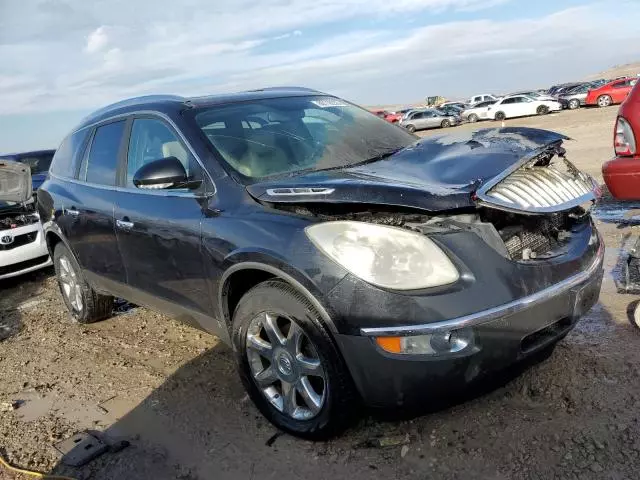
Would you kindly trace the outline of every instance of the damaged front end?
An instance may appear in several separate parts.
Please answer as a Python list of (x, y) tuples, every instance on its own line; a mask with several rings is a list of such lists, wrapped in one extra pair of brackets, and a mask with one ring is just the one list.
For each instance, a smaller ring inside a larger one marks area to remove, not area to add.
[[(467, 156), (461, 155), (455, 159), (458, 163), (471, 162), (477, 158), (483, 162), (492, 152), (499, 156), (520, 154), (520, 158), (509, 163), (505, 170), (494, 175), (480, 174), (481, 180), (456, 177), (454, 182), (447, 184), (440, 179), (433, 189), (435, 175), (430, 175), (423, 185), (417, 186), (418, 177), (414, 175), (410, 184), (398, 182), (390, 187), (387, 180), (373, 175), (395, 167), (401, 172), (407, 168), (401, 161), (390, 160), (391, 165), (369, 166), (359, 169), (359, 178), (355, 180), (351, 171), (339, 182), (335, 178), (312, 185), (308, 181), (301, 186), (292, 186), (290, 181), (283, 186), (270, 185), (259, 199), (275, 208), (324, 221), (351, 220), (403, 228), (426, 234), (470, 231), (506, 259), (521, 262), (558, 258), (567, 253), (575, 236), (592, 228), (590, 209), (600, 194), (599, 186), (591, 177), (577, 169), (566, 157), (562, 143), (564, 137), (548, 135), (548, 143), (532, 143), (530, 128), (521, 133), (508, 129), (501, 149), (496, 146), (496, 139), (501, 136), (492, 130), (464, 143), (466, 148), (470, 142), (474, 143)], [(461, 151), (460, 142), (448, 142), (446, 152), (439, 152), (441, 168), (460, 168), (452, 164), (452, 152)], [(423, 208), (424, 198), (434, 196), (433, 207), (451, 202), (449, 208), (434, 210)], [(362, 200), (375, 194), (371, 184), (378, 187), (376, 202)], [(475, 161), (473, 167), (465, 166), (465, 170), (480, 173)], [(424, 160), (425, 168), (430, 169), (430, 160)], [(250, 187), (254, 192), (261, 190), (259, 185)], [(417, 151), (430, 150), (423, 145)], [(482, 155), (478, 155), (483, 148), (488, 151)], [(399, 196), (396, 189), (404, 189)], [(421, 197), (418, 188), (425, 192)]]

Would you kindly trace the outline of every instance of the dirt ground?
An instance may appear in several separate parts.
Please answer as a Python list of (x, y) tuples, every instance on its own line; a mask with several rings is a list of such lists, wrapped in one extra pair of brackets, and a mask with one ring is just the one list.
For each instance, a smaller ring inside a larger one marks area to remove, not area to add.
[[(620, 257), (629, 243), (632, 227), (621, 228), (615, 221), (620, 206), (606, 201), (598, 211), (598, 224), (607, 241), (606, 275), (599, 303), (547, 360), (532, 367), (511, 382), (471, 401), (410, 420), (384, 421), (365, 416), (341, 437), (329, 442), (313, 443), (282, 435), (264, 420), (247, 398), (236, 375), (230, 350), (214, 338), (145, 309), (135, 309), (98, 324), (87, 326), (71, 325), (50, 270), (0, 284), (0, 447), (11, 462), (24, 467), (86, 479), (349, 479), (456, 479), (637, 479), (640, 460), (640, 332), (628, 323), (627, 307), (636, 298), (618, 293), (614, 282)], [(612, 125), (618, 108), (592, 109), (510, 121), (506, 124), (540, 127), (559, 131), (575, 139), (567, 143), (569, 156), (579, 167), (600, 178), (601, 163), (611, 156)], [(118, 453), (106, 453), (79, 470), (60, 466), (52, 445), (85, 428), (106, 433), (110, 439), (126, 438), (132, 444)], [(497, 125), (491, 123), (459, 126), (457, 130)], [(0, 468), (0, 479), (17, 478)]]

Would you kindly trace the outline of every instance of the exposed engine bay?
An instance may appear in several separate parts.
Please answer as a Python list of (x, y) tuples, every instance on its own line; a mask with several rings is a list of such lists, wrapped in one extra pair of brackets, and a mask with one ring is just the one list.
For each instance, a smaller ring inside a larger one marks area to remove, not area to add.
[[(363, 210), (365, 206), (353, 205), (322, 205), (288, 206), (278, 205), (277, 208), (287, 210), (297, 214), (319, 218), (325, 221), (338, 220), (360, 221), (404, 228), (425, 234), (454, 232), (464, 230), (473, 232), (486, 243), (506, 258), (516, 261), (532, 261), (538, 259), (547, 259), (562, 255), (573, 233), (589, 225), (589, 212), (582, 207), (576, 207), (570, 210), (546, 215), (525, 215), (487, 208), (479, 208), (476, 212), (429, 216), (421, 213)], [(357, 210), (346, 212), (347, 208)]]
[(4, 230), (8, 230), (27, 225), (30, 225), (39, 222), (39, 217), (35, 211), (35, 203), (30, 203), (32, 204), (9, 206), (0, 207), (0, 231)]

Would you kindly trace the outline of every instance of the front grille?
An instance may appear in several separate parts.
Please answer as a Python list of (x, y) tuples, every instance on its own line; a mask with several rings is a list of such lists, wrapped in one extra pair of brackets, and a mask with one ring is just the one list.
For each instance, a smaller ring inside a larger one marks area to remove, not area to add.
[(30, 260), (2, 267), (0, 267), (0, 276), (1, 276), (13, 273), (43, 264), (47, 262), (49, 257), (48, 255), (44, 255)]
[(9, 244), (0, 244), (0, 251), (6, 251), (10, 250), (33, 243), (37, 238), (38, 232), (30, 232), (30, 233), (19, 235), (13, 237), (13, 242)]
[(595, 199), (595, 185), (591, 177), (579, 171), (570, 163), (565, 158), (555, 163), (546, 165), (531, 164), (521, 167), (501, 180), (488, 183), (484, 188), (478, 191), (478, 196), (482, 201), (514, 211), (524, 211), (536, 213), (550, 213), (568, 209)]

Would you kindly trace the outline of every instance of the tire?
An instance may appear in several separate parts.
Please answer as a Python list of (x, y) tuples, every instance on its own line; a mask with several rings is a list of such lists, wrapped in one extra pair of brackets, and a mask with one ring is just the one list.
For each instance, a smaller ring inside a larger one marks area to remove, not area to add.
[(549, 113), (549, 109), (548, 107), (544, 105), (541, 105), (537, 108), (536, 113), (539, 115), (545, 115)]
[(602, 107), (606, 107), (611, 106), (613, 102), (611, 97), (608, 95), (602, 95), (598, 97), (597, 101), (597, 105), (602, 108)]
[(502, 121), (506, 119), (506, 115), (505, 113), (500, 111), (501, 112), (496, 112), (495, 117), (494, 117), (496, 121)]
[(627, 312), (628, 318), (630, 322), (636, 329), (640, 330), (640, 301), (636, 300), (627, 306)]
[(416, 129), (414, 125), (413, 125), (410, 124), (405, 127), (408, 132), (413, 133), (417, 130)]
[(110, 317), (113, 310), (114, 300), (112, 296), (98, 294), (88, 285), (74, 256), (63, 243), (58, 243), (55, 248), (53, 258), (54, 266), (58, 283), (63, 300), (75, 323), (86, 324), (93, 323)]
[(477, 114), (470, 114), (468, 117), (468, 121), (471, 123), (475, 123), (478, 122), (479, 118)]
[(451, 127), (451, 123), (450, 121), (445, 119), (441, 123), (441, 128), (447, 128)]
[(577, 99), (573, 99), (569, 101), (568, 107), (570, 110), (574, 110), (579, 108), (580, 106), (580, 101)]
[[(351, 379), (340, 353), (325, 327), (320, 316), (307, 298), (282, 280), (269, 280), (258, 285), (245, 294), (239, 302), (233, 315), (232, 342), (240, 377), (249, 396), (263, 415), (278, 428), (297, 436), (313, 440), (330, 438), (345, 429), (354, 418), (355, 392)], [(315, 365), (310, 374), (304, 375), (304, 369), (310, 365)], [(258, 377), (263, 377), (263, 386), (258, 386)], [(315, 398), (316, 402), (309, 402), (309, 398)], [(301, 339), (298, 343), (292, 337)], [(271, 347), (265, 349), (265, 342)], [(292, 391), (292, 397), (286, 394)]]

